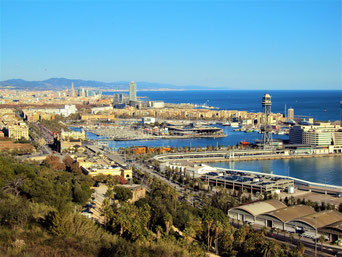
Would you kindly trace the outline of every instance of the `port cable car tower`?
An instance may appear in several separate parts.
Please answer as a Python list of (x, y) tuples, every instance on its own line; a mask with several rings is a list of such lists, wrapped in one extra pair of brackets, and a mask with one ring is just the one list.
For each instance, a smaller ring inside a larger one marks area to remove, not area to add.
[(270, 148), (271, 147), (272, 137), (272, 128), (270, 124), (269, 124), (271, 109), (272, 102), (271, 101), (271, 96), (267, 93), (263, 96), (262, 101), (262, 105), (264, 114), (262, 120), (261, 128), (262, 136), (262, 140), (264, 149)]

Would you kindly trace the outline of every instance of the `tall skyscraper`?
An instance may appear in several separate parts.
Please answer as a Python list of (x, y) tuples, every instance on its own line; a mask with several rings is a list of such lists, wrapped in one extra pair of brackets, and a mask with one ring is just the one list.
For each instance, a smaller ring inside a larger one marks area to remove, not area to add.
[(129, 100), (132, 101), (137, 101), (136, 88), (136, 83), (133, 81), (132, 80), (129, 84)]
[(289, 108), (288, 110), (288, 114), (287, 119), (289, 120), (293, 120), (294, 118), (294, 109), (293, 108)]

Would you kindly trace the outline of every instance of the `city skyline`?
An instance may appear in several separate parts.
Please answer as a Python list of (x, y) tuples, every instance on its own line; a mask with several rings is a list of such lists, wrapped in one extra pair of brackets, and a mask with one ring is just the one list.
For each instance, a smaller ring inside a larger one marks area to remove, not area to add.
[(120, 0), (0, 0), (0, 253), (6, 256), (87, 256), (91, 257), (152, 256), (202, 257), (207, 256), (337, 256), (342, 250), (342, 121), (341, 0)]
[(0, 80), (20, 78), (27, 80), (42, 80), (52, 77), (64, 77), (75, 79), (106, 81), (147, 81), (184, 86), (191, 85), (218, 87), (225, 89), (333, 89), (341, 89), (341, 1), (318, 1), (314, 2), (298, 1), (287, 2), (263, 1), (241, 2), (234, 1), (224, 2), (179, 2), (175, 3), (141, 2), (101, 2), (97, 4), (89, 2), (68, 1), (47, 3), (26, 1), (22, 2), (1, 1), (1, 61)]

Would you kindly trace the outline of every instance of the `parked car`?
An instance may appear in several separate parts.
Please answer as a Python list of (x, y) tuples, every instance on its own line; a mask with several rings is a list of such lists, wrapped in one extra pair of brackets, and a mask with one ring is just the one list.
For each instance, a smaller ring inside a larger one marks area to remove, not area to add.
[(337, 192), (336, 197), (341, 198), (342, 198), (342, 193), (338, 193)]

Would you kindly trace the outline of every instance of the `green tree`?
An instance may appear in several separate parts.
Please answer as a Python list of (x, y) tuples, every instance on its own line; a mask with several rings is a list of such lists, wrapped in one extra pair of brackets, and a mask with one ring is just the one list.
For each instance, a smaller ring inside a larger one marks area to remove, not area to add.
[(213, 239), (214, 237), (215, 250), (218, 255), (219, 238), (220, 240), (221, 232), (227, 227), (229, 227), (228, 220), (227, 216), (220, 210), (216, 208), (210, 206), (206, 208), (201, 212), (202, 221), (206, 231), (207, 244), (208, 250), (210, 249), (212, 244)]
[(115, 186), (114, 188), (115, 194), (115, 198), (119, 200), (120, 202), (124, 202), (130, 199), (132, 199), (133, 194), (131, 190), (128, 188), (127, 188), (120, 186)]
[(7, 196), (9, 197), (3, 197), (0, 201), (0, 224), (3, 226), (7, 226), (13, 229), (14, 228), (20, 225), (22, 225), (26, 224), (30, 216), (30, 212), (29, 208), (28, 203), (26, 200), (22, 199), (19, 197), (11, 195)]
[(82, 205), (83, 205), (87, 202), (91, 195), (91, 191), (88, 187), (83, 184), (83, 187), (80, 183), (76, 182), (74, 185), (72, 192), (73, 194), (73, 201)]
[(262, 246), (262, 248), (261, 253), (263, 257), (275, 257), (279, 256), (279, 245), (275, 242), (271, 240), (266, 240)]
[(166, 213), (164, 217), (164, 222), (166, 231), (166, 235), (168, 235), (173, 223), (173, 219), (170, 213)]
[(111, 220), (111, 225), (114, 231), (115, 231), (121, 236), (133, 241), (146, 238), (149, 234), (147, 227), (148, 222), (150, 218), (150, 209), (149, 205), (145, 205), (140, 208), (130, 203), (123, 202), (117, 210), (115, 214)]

